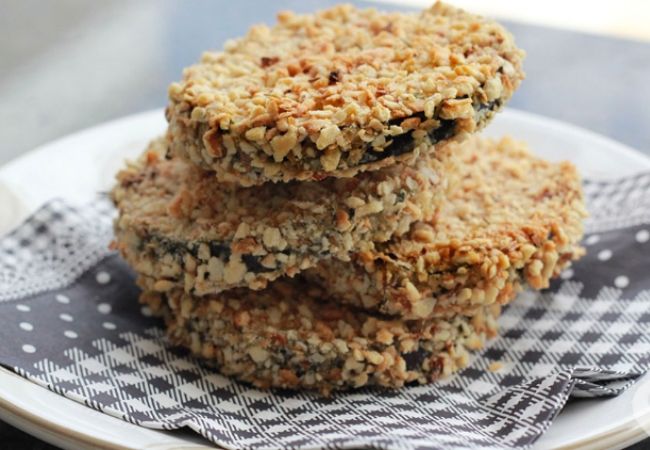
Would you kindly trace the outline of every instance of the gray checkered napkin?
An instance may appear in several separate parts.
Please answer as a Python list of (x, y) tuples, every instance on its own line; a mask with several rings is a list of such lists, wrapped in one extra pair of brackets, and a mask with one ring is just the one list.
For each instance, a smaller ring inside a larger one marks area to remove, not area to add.
[[(395, 391), (364, 389), (324, 399), (315, 394), (261, 391), (216, 374), (165, 341), (160, 322), (137, 304), (132, 272), (106, 247), (111, 235), (111, 207), (105, 199), (80, 209), (59, 201), (50, 202), (0, 243), (0, 363), (34, 382), (68, 398), (130, 422), (155, 429), (191, 428), (212, 442), (228, 448), (473, 448), (528, 447), (547, 429), (569, 397), (617, 396), (647, 369), (650, 359), (650, 174), (604, 183), (586, 183), (586, 190), (591, 217), (586, 238), (587, 256), (562, 274), (549, 291), (541, 294), (525, 293), (506, 310), (500, 321), (501, 335), (476, 356), (468, 368), (449, 380), (426, 386), (411, 386)], [(486, 369), (494, 360), (505, 364), (495, 373)]]

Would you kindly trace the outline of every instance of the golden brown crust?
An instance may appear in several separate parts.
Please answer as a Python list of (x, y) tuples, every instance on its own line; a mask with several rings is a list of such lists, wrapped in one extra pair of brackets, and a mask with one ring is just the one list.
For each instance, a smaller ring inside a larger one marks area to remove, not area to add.
[(251, 188), (220, 184), (212, 176), (177, 158), (167, 159), (164, 138), (154, 141), (138, 163), (129, 166), (118, 174), (118, 182), (111, 194), (120, 214), (115, 223), (116, 246), (136, 271), (158, 278), (163, 285), (179, 285), (197, 296), (239, 286), (261, 289), (269, 281), (283, 275), (291, 276), (327, 257), (347, 259), (350, 252), (369, 248), (376, 242), (386, 241), (396, 234), (406, 233), (414, 221), (432, 217), (446, 187), (444, 173), (453, 172), (454, 159), (444, 149), (429, 156), (421, 156), (414, 167), (399, 165), (345, 179), (332, 178), (318, 182), (269, 183)]
[(497, 307), (483, 308), (472, 317), (458, 316), (452, 319), (411, 322), (384, 318), (327, 301), (323, 291), (295, 280), (277, 280), (262, 291), (238, 289), (200, 298), (193, 297), (178, 289), (160, 293), (153, 290), (155, 281), (143, 278), (138, 281), (144, 290), (140, 300), (165, 319), (171, 341), (216, 364), (220, 372), (263, 388), (316, 389), (322, 393), (365, 386), (400, 387), (407, 383), (427, 383), (448, 375), (469, 364), (469, 351), (482, 348), (486, 339), (496, 334), (496, 320), (501, 310)]
[(496, 141), (475, 136), (452, 151), (458, 158), (459, 174), (434, 221), (415, 224), (409, 233), (352, 256), (352, 263), (333, 259), (321, 262), (318, 267), (303, 273), (309, 280), (322, 285), (329, 294), (357, 306), (410, 318), (420, 318), (471, 312), (487, 304), (509, 302), (525, 284), (537, 290), (548, 287), (550, 279), (583, 253), (579, 243), (583, 233), (583, 221), (586, 214), (579, 177), (574, 166), (568, 163), (549, 163), (530, 154), (524, 144), (506, 138)]
[(168, 135), (174, 152), (204, 168), (214, 170), (219, 179), (249, 186), (267, 181), (310, 180), (331, 176), (350, 177), (361, 171), (375, 169), (411, 158), (414, 150), (426, 151), (435, 143), (470, 133), (485, 125), (496, 111), (508, 100), (523, 78), (522, 66), (523, 52), (516, 47), (510, 34), (495, 22), (440, 3), (418, 14), (385, 13), (341, 5), (309, 15), (280, 13), (275, 27), (255, 26), (244, 37), (227, 43), (222, 52), (206, 52), (199, 63), (184, 70), (182, 81), (170, 85), (167, 116), (170, 123)]

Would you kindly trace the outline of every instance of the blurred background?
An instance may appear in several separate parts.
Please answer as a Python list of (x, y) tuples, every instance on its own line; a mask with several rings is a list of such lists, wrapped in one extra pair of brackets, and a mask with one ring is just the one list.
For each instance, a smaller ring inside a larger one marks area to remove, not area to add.
[[(232, 1), (212, 0), (0, 0), (0, 165), (40, 145), (67, 134), (111, 119), (165, 105), (167, 84), (180, 77), (182, 68), (197, 60), (202, 50), (219, 48), (225, 40), (243, 34), (252, 23), (273, 22), (277, 10), (286, 9), (307, 12), (333, 4), (334, 0), (242, 0)], [(620, 141), (650, 155), (650, 0), (546, 0), (542, 3), (511, 0), (447, 0), (453, 4), (502, 20), (515, 35), (518, 45), (529, 53), (525, 64), (527, 79), (511, 101), (510, 106), (551, 117), (587, 128)], [(0, 422), (0, 448), (44, 448), (48, 446)], [(354, 2), (386, 9), (406, 9), (427, 6), (431, 0)]]
[[(53, 139), (100, 122), (152, 108), (162, 108), (166, 102), (166, 85), (179, 78), (183, 67), (195, 61), (203, 50), (219, 48), (226, 39), (240, 35), (253, 23), (273, 21), (277, 10), (287, 8), (307, 12), (335, 2), (326, 0), (289, 0), (275, 1), (239, 0), (234, 2), (197, 0), (102, 0), (0, 0), (0, 164)], [(512, 106), (577, 124), (614, 138), (645, 152), (650, 152), (650, 88), (650, 2), (643, 0), (594, 1), (548, 0), (541, 2), (525, 2), (513, 0), (449, 0), (459, 6), (504, 20), (528, 54), (525, 66), (528, 77), (511, 102)], [(383, 0), (373, 4), (384, 9), (423, 7), (429, 0), (402, 0), (399, 5)]]

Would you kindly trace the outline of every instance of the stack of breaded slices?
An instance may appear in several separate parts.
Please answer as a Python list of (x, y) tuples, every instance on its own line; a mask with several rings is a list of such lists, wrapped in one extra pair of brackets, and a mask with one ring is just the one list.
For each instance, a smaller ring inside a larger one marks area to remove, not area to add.
[(419, 14), (387, 13), (339, 6), (307, 16), (280, 12), (275, 27), (255, 26), (242, 38), (226, 43), (222, 52), (205, 53), (199, 63), (184, 70), (182, 81), (170, 85), (167, 135), (152, 142), (139, 161), (120, 171), (112, 196), (119, 212), (114, 245), (138, 274), (142, 301), (166, 320), (169, 339), (213, 363), (220, 372), (260, 386), (330, 391), (372, 385), (399, 387), (411, 382), (428, 383), (468, 365), (469, 350), (480, 349), (487, 338), (494, 336), (500, 308), (527, 286), (540, 289), (583, 252), (578, 244), (585, 215), (579, 177), (571, 164), (550, 164), (531, 155), (522, 144), (507, 138), (492, 141), (475, 135), (509, 99), (522, 80), (522, 54), (507, 31), (494, 22), (439, 3)]

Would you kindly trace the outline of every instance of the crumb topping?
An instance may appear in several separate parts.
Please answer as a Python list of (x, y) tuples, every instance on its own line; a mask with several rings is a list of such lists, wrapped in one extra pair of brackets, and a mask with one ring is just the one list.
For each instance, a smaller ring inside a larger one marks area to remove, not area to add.
[(166, 285), (181, 284), (195, 296), (239, 286), (261, 289), (269, 281), (283, 275), (292, 276), (325, 258), (334, 257), (349, 259), (349, 252), (370, 248), (374, 243), (388, 241), (393, 235), (407, 232), (414, 221), (432, 217), (447, 185), (444, 173), (453, 171), (454, 158), (444, 149), (429, 156), (423, 155), (411, 166), (400, 164), (349, 179), (332, 178), (316, 182), (273, 183), (247, 188), (219, 183), (210, 175), (177, 158), (167, 159), (165, 139), (155, 140), (139, 161), (120, 172), (111, 195), (120, 213), (115, 225), (116, 246), (137, 271), (157, 277)]
[(481, 349), (486, 339), (495, 336), (500, 308), (496, 306), (483, 308), (472, 317), (458, 316), (451, 320), (439, 319), (411, 322), (377, 316), (327, 300), (327, 294), (317, 287), (304, 284), (296, 280), (277, 280), (262, 291), (238, 289), (200, 298), (193, 297), (178, 289), (161, 293), (152, 290), (152, 279), (140, 278), (139, 283), (144, 290), (141, 299), (155, 313), (166, 318), (170, 341), (188, 348), (195, 354), (215, 363), (221, 373), (241, 379), (262, 388), (315, 389), (326, 395), (335, 390), (357, 388), (369, 385), (397, 388), (407, 383), (427, 383), (447, 376), (469, 364), (469, 351)]
[(583, 223), (586, 213), (579, 175), (571, 163), (551, 163), (531, 155), (525, 144), (506, 138), (495, 140), (475, 136), (461, 144), (451, 144), (458, 159), (458, 173), (450, 180), (452, 187), (433, 220), (414, 223), (409, 233), (355, 254), (351, 263), (333, 259), (321, 262), (318, 267), (304, 273), (310, 281), (319, 283), (332, 294), (358, 306), (413, 318), (471, 312), (481, 305), (509, 302), (524, 285), (537, 289), (548, 288), (550, 279), (584, 253), (579, 244), (583, 234)]
[(511, 96), (523, 77), (522, 64), (523, 52), (516, 47), (510, 34), (495, 22), (440, 3), (418, 14), (386, 13), (342, 4), (313, 14), (280, 13), (275, 26), (259, 25), (252, 27), (244, 37), (227, 42), (222, 51), (204, 53), (199, 63), (185, 69), (181, 81), (170, 85), (167, 115), (170, 124), (168, 136), (173, 150), (193, 162), (214, 170), (220, 179), (248, 185), (271, 181), (351, 175), (354, 171), (385, 166), (380, 160), (410, 152), (421, 144), (429, 148), (432, 143), (477, 130)]

